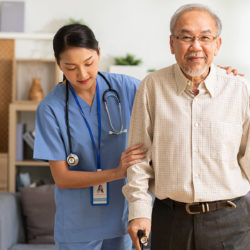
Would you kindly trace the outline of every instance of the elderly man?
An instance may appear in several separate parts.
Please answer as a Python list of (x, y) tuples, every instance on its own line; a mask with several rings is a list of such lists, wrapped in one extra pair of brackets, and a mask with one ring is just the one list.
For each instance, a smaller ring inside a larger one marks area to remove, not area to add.
[(214, 57), (218, 54), (221, 44), (221, 20), (204, 5), (184, 5), (177, 10), (171, 20), (170, 27), (171, 31), (170, 42), (171, 51), (175, 56), (177, 64), (168, 67), (155, 72), (146, 77), (140, 85), (135, 98), (129, 137), (129, 145), (143, 143), (148, 150), (147, 159), (130, 167), (127, 174), (128, 182), (123, 188), (123, 192), (129, 202), (129, 225), (127, 229), (138, 250), (139, 248), (137, 233), (139, 229), (145, 229), (147, 236), (151, 229), (151, 206), (152, 200), (149, 191), (156, 197), (154, 203), (152, 214), (152, 250), (214, 250), (219, 249), (250, 250), (250, 216), (247, 211), (245, 197), (250, 189), (250, 127), (249, 92), (245, 79), (239, 76), (227, 75), (224, 71), (212, 64)]

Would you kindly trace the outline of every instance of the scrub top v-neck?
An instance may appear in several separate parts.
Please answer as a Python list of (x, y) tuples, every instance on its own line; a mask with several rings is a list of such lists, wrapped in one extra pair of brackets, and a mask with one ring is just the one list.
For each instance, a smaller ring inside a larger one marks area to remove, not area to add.
[[(127, 219), (127, 204), (122, 194), (122, 187), (125, 183), (125, 179), (109, 182), (109, 205), (96, 207), (91, 205), (90, 188), (68, 189), (59, 189), (56, 185), (55, 192), (56, 209), (55, 228), (55, 240), (59, 242), (81, 242), (100, 239), (106, 239), (120, 236), (126, 233)], [(37, 111), (36, 126), (36, 134), (34, 150), (34, 159), (44, 160), (65, 161), (66, 157), (69, 153), (69, 149), (65, 116), (65, 86), (60, 82), (47, 96), (40, 104)], [(78, 155), (79, 159), (79, 163), (74, 167), (70, 166), (69, 169), (73, 171), (97, 171), (96, 154), (85, 122), (73, 97), (71, 92), (69, 92), (69, 124), (71, 133), (72, 147), (72, 151)], [(101, 154), (100, 154), (102, 170), (115, 168), (119, 165), (121, 153), (126, 149), (127, 138), (128, 134), (124, 133), (119, 135), (109, 135), (110, 127), (107, 113), (101, 98), (100, 102), (101, 116)], [(117, 74), (103, 73), (113, 88), (119, 93), (122, 109), (122, 117), (125, 128), (129, 129), (129, 125), (133, 102), (136, 90), (139, 84), (139, 80), (131, 77)], [(96, 93), (91, 107), (82, 98), (78, 98), (93, 133), (94, 140), (98, 142), (98, 126)], [(114, 103), (110, 103), (109, 108), (113, 123), (115, 127), (120, 128), (120, 120), (118, 106)], [(102, 77), (98, 76), (98, 80), (100, 93), (100, 99), (108, 87)]]

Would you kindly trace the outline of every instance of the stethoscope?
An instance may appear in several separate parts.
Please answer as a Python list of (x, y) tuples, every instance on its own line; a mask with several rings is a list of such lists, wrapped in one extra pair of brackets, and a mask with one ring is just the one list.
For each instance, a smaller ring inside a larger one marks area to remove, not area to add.
[[(98, 72), (98, 73), (105, 81), (108, 86), (108, 89), (104, 91), (102, 98), (103, 101), (105, 106), (105, 109), (107, 113), (111, 129), (109, 132), (110, 135), (115, 134), (113, 135), (118, 135), (123, 133), (127, 133), (127, 129), (123, 129), (123, 123), (121, 106), (120, 99), (118, 92), (112, 88), (109, 82), (105, 76), (102, 73)], [(73, 166), (77, 165), (79, 161), (79, 157), (75, 154), (72, 151), (71, 135), (70, 131), (69, 120), (69, 114), (68, 110), (69, 102), (69, 89), (70, 89), (79, 107), (80, 105), (77, 100), (77, 98), (71, 85), (69, 81), (66, 78), (66, 107), (65, 114), (67, 130), (68, 141), (69, 145), (70, 153), (67, 157), (67, 161), (68, 165)], [(107, 100), (109, 96), (107, 96), (108, 92), (113, 94), (109, 97), (114, 97), (118, 105), (120, 117), (120, 120), (121, 126), (119, 131), (114, 128), (111, 118), (107, 103)], [(89, 132), (96, 151), (97, 153), (97, 158), (100, 158), (93, 138), (92, 132), (87, 120), (86, 119), (83, 114), (83, 116), (88, 127)], [(99, 101), (99, 88), (97, 85), (97, 101)], [(98, 140), (100, 146), (100, 131), (101, 129), (99, 127), (99, 136)], [(98, 115), (98, 123), (101, 124), (100, 117), (100, 115)], [(100, 106), (99, 102), (98, 105)], [(81, 112), (83, 113), (82, 109)]]

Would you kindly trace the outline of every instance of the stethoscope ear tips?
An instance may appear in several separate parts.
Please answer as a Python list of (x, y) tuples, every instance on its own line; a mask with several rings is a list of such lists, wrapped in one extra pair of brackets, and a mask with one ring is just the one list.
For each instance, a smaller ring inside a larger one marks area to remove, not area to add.
[(76, 154), (70, 153), (67, 158), (67, 161), (68, 165), (72, 166), (76, 166), (78, 164), (79, 160), (78, 156)]

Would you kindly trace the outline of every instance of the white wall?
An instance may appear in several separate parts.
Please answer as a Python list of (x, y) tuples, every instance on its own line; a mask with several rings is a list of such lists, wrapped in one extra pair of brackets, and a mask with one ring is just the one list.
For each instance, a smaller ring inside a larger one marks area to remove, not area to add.
[[(170, 54), (169, 43), (169, 23), (171, 16), (178, 7), (182, 5), (194, 1), (176, 0), (72, 0), (68, 1), (64, 0), (22, 0), (26, 3), (25, 12), (25, 32), (54, 32), (70, 18), (79, 19), (83, 19), (94, 31), (102, 49), (102, 58), (100, 68), (102, 70), (108, 70), (108, 66), (113, 62), (113, 57), (124, 55), (128, 52), (134, 54), (138, 57), (143, 59), (144, 65), (148, 68), (160, 68), (175, 62), (174, 57)], [(250, 34), (249, 30), (250, 22), (250, 0), (198, 0), (197, 2), (205, 4), (215, 10), (222, 20), (223, 26), (222, 36), (223, 42), (221, 50), (215, 61), (216, 64), (227, 65), (231, 65), (246, 74), (246, 78), (250, 79)]]

